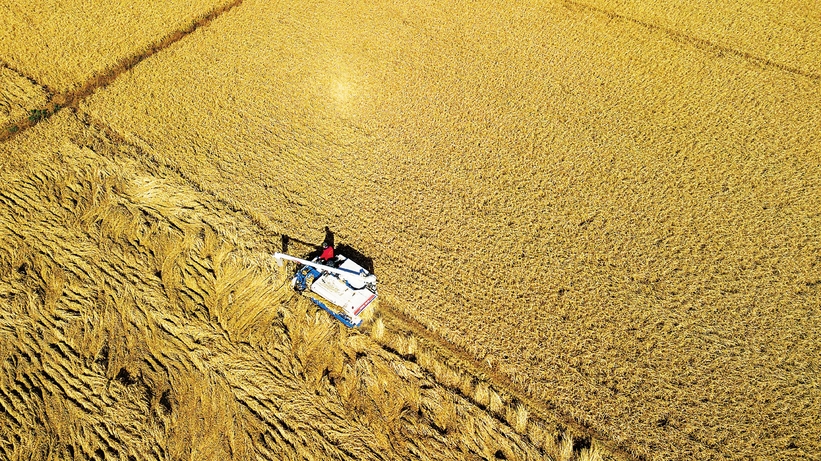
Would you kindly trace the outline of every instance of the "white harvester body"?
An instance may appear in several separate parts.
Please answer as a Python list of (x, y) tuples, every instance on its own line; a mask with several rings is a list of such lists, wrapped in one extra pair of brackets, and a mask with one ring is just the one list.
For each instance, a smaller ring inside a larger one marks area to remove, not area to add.
[(376, 277), (358, 264), (342, 255), (338, 255), (330, 261), (324, 263), (316, 259), (311, 261), (276, 252), (274, 256), (278, 261), (287, 260), (298, 263), (292, 281), (292, 285), (295, 289), (303, 294), (308, 291), (317, 295), (322, 299), (309, 296), (312, 301), (349, 327), (358, 327), (362, 322), (361, 316), (367, 308), (377, 297), (376, 284)]

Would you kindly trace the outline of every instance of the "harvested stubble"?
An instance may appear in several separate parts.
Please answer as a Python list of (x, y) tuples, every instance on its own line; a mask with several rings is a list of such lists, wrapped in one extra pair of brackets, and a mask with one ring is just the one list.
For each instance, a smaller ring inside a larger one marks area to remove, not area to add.
[(666, 32), (592, 11), (544, 2), (402, 3), (270, 3), (251, 0), (118, 80), (116, 84), (94, 95), (84, 109), (144, 149), (152, 158), (175, 166), (206, 190), (254, 212), (272, 226), (303, 240), (319, 241), (325, 224), (372, 256), (383, 280), (382, 297), (481, 359), (494, 362), (526, 390), (640, 455), (668, 459), (698, 457), (817, 457), (821, 393), (815, 381), (821, 345), (819, 331), (821, 168), (821, 96), (817, 80), (735, 54), (693, 45)]
[(200, 18), (234, 2), (214, 0), (172, 0), (91, 2), (51, 0), (27, 0), (13, 1), (1, 0), (0, 8), (0, 59), (56, 93), (70, 92), (94, 78), (119, 65), (122, 61), (140, 54), (163, 39), (189, 27)]
[(247, 216), (196, 190), (170, 170), (138, 162), (139, 152), (80, 122), (70, 111), (64, 111), (0, 146), (0, 364), (0, 458), (12, 460), (81, 459), (495, 459), (543, 459), (560, 435), (548, 430), (540, 441), (494, 416), (468, 398), (439, 383), (431, 372), (357, 331), (348, 330), (292, 291), (270, 257), (270, 242), (280, 242), (251, 223)]

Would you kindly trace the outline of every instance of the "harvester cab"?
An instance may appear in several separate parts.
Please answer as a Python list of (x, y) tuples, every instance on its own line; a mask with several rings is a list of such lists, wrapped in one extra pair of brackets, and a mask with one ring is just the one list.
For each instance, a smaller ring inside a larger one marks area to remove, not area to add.
[(315, 304), (329, 313), (348, 327), (358, 327), (362, 322), (362, 317), (368, 307), (377, 298), (376, 281), (376, 276), (370, 273), (358, 264), (343, 255), (337, 255), (326, 262), (316, 257), (311, 261), (276, 252), (274, 256), (280, 263), (284, 260), (297, 262), (295, 271), (291, 282), (294, 289), (309, 298)]

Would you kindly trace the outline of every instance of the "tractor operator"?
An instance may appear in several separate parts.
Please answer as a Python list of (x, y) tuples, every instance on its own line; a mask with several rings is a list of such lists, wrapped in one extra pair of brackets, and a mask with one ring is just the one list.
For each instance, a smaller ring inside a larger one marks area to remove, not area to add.
[(328, 244), (327, 242), (323, 242), (322, 246), (323, 250), (320, 256), (320, 262), (325, 263), (334, 258), (335, 255), (333, 247)]

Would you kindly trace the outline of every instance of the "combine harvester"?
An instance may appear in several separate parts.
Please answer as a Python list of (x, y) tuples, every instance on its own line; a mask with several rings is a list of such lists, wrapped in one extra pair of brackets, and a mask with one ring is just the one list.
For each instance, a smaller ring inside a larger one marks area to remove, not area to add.
[(325, 310), (348, 327), (358, 327), (362, 322), (361, 316), (377, 296), (375, 276), (350, 259), (341, 255), (337, 255), (323, 264), (317, 257), (310, 261), (275, 252), (274, 256), (280, 264), (285, 260), (296, 262), (297, 266), (292, 281), (292, 287), (297, 291), (310, 298), (313, 303)]

